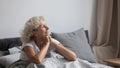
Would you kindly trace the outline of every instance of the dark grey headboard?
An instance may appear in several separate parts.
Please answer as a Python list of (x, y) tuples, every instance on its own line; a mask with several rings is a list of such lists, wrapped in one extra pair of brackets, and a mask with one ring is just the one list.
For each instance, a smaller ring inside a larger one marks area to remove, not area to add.
[(15, 46), (19, 46), (23, 43), (21, 42), (19, 37), (14, 37), (16, 38), (8, 38), (0, 39), (0, 51), (7, 51), (9, 47), (10, 48)]

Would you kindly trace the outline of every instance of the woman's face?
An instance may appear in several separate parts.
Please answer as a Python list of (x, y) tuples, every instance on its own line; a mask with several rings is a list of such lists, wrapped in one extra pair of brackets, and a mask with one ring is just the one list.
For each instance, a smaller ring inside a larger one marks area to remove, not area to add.
[(45, 22), (42, 20), (38, 23), (41, 25), (37, 28), (36, 33), (36, 35), (40, 37), (44, 37), (49, 35), (48, 29), (49, 31), (49, 29)]

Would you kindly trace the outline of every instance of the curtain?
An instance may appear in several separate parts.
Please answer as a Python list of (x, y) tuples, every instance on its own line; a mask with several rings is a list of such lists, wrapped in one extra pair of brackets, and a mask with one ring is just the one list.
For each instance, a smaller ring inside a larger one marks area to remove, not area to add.
[(117, 56), (120, 57), (120, 0), (118, 0), (118, 4), (117, 2), (118, 8), (118, 37), (117, 48), (118, 48), (117, 51)]
[(97, 12), (96, 16), (97, 18), (96, 20), (97, 26), (96, 30), (97, 28), (97, 36), (93, 44), (93, 50), (95, 54), (95, 55), (100, 63), (104, 63), (105, 62), (101, 61), (107, 58), (114, 58), (118, 57), (120, 50), (120, 29), (119, 31), (120, 27), (120, 12), (119, 14), (120, 10), (120, 0), (97, 0)]

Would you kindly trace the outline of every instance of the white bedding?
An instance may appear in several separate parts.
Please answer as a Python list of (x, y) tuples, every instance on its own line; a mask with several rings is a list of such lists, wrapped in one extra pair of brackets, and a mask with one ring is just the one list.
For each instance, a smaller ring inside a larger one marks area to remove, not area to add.
[[(41, 64), (35, 64), (31, 63), (27, 64), (29, 63), (25, 64), (25, 62), (23, 61), (21, 61), (17, 63), (15, 63), (9, 66), (8, 68), (20, 68), (18, 67), (27, 68), (114, 68), (112, 67), (97, 63), (91, 63), (85, 60), (84, 60), (77, 58), (77, 60), (75, 61), (70, 61), (66, 60), (63, 58), (62, 57), (62, 56), (56, 53), (52, 52), (51, 51), (52, 56), (49, 58), (45, 58), (42, 62)], [(28, 66), (23, 66), (26, 65), (27, 65)]]
[(112, 68), (114, 67), (109, 67), (109, 66), (97, 63), (93, 63), (91, 64), (99, 68)]
[(9, 68), (114, 68), (109, 66), (108, 66), (96, 63), (89, 63), (88, 61), (84, 60), (78, 59), (75, 61), (70, 61), (72, 62), (68, 61), (67, 61), (63, 59), (59, 58), (60, 59), (50, 58), (46, 58), (46, 60), (45, 58), (41, 64), (37, 64), (29, 63), (30, 64), (26, 63), (26, 65), (24, 61), (15, 63), (8, 67)]
[[(46, 58), (42, 63), (41, 65), (37, 64), (39, 65), (34, 66), (34, 68), (37, 68), (41, 66), (42, 64), (42, 67), (47, 68), (113, 68), (105, 65), (104, 65), (96, 63), (89, 63), (88, 61), (80, 59), (78, 59), (75, 61), (68, 61), (61, 58)], [(31, 66), (31, 65), (30, 64), (30, 66)]]

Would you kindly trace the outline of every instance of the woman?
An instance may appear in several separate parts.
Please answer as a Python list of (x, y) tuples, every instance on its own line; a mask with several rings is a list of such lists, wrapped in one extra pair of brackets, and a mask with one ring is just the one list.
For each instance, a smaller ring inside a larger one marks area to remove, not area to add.
[(47, 52), (50, 47), (54, 47), (58, 53), (59, 53), (66, 59), (72, 61), (76, 60), (76, 54), (72, 51), (63, 46), (61, 43), (54, 39), (50, 37), (49, 33), (48, 32), (49, 28), (46, 24), (43, 17), (41, 16), (39, 17), (33, 17), (28, 20), (25, 25), (22, 35), (21, 39), (23, 43), (22, 48), (24, 52), (23, 54), (22, 52), (22, 55), (23, 59), (28, 60), (29, 60), (33, 63), (38, 64), (40, 64), (42, 61), (46, 56)]

